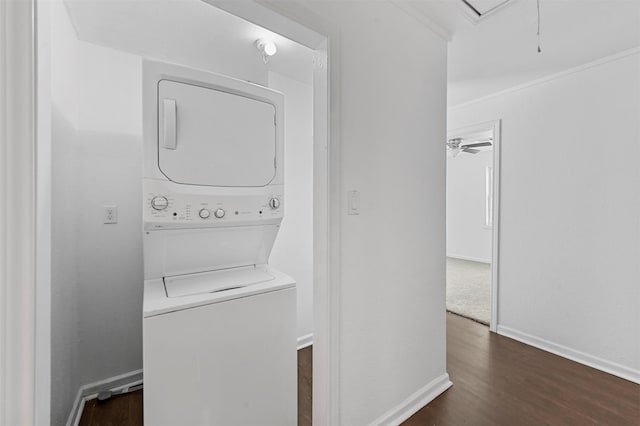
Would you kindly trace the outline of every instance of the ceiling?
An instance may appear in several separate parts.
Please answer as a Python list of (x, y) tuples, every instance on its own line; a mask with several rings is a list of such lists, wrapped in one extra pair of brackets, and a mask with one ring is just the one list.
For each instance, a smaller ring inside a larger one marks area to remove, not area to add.
[[(411, 0), (410, 4), (416, 11), (452, 33), (449, 49), (448, 76), (449, 86), (449, 105), (455, 105), (599, 59), (640, 45), (640, 0), (540, 0), (542, 53), (537, 53), (537, 13), (535, 0), (511, 0), (504, 6), (478, 20), (470, 19), (462, 0)], [(481, 2), (486, 0), (472, 0), (472, 2)]]
[[(267, 72), (272, 70), (311, 85), (313, 76), (313, 52), (306, 47), (198, 0), (65, 0), (66, 7), (79, 39), (139, 55), (222, 73), (265, 85)], [(265, 65), (254, 43), (257, 38), (266, 38), (276, 42), (278, 53)]]
[[(541, 39), (542, 53), (537, 52), (537, 13), (535, 0), (484, 0), (466, 0), (476, 9), (490, 12), (478, 18), (462, 0), (393, 0), (402, 2), (418, 14), (437, 24), (452, 34), (448, 60), (449, 105), (455, 105), (629, 49), (640, 45), (640, 0), (541, 0)], [(64, 0), (80, 39), (141, 55), (213, 70), (264, 84), (265, 70), (282, 73), (309, 84), (312, 80), (313, 55), (309, 49), (198, 0)], [(275, 40), (280, 51), (265, 66), (252, 43), (261, 36)]]

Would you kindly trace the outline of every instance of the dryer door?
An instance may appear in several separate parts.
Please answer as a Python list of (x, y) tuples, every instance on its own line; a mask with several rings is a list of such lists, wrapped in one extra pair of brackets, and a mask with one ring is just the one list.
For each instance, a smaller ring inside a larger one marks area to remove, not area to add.
[(276, 175), (276, 147), (275, 107), (270, 103), (210, 88), (167, 80), (161, 80), (158, 85), (158, 156), (159, 168), (166, 177), (175, 183), (198, 185), (233, 187), (258, 187), (268, 185)]

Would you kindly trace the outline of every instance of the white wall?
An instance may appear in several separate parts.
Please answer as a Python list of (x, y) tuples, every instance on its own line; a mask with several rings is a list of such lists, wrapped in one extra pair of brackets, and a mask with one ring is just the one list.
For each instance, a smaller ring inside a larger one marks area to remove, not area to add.
[[(445, 335), (445, 174), (446, 104), (446, 42), (390, 2), (342, 2), (304, 2), (313, 12), (337, 27), (330, 40), (329, 63), (332, 70), (329, 95), (331, 125), (339, 132), (332, 132), (333, 144), (340, 143), (343, 210), (340, 219), (339, 326), (340, 330), (338, 424), (361, 425), (379, 421), (392, 423), (438, 394), (447, 386)], [(347, 190), (359, 190), (361, 195), (361, 215), (346, 215), (346, 194)]]
[(449, 129), (502, 118), (502, 174), (499, 291), (499, 330), (636, 381), (640, 379), (640, 241), (640, 126), (640, 55), (636, 53), (464, 106), (449, 110)]
[[(52, 424), (65, 423), (79, 386), (141, 368), (142, 249), (140, 236), (141, 224), (140, 197), (141, 187), (141, 99), (140, 90), (141, 59), (134, 56), (78, 41), (61, 3), (52, 3), (52, 42), (51, 49), (53, 118), (53, 269), (52, 292)], [(102, 205), (115, 204), (119, 206), (119, 224), (103, 225)]]
[(297, 333), (300, 345), (311, 342), (313, 330), (313, 168), (313, 87), (281, 74), (268, 72), (268, 86), (285, 94), (285, 215), (270, 258), (270, 264), (293, 277), (297, 283)]
[[(75, 211), (73, 197), (75, 186), (73, 167), (76, 163), (73, 148), (75, 133), (76, 112), (73, 79), (69, 77), (66, 68), (75, 69), (77, 61), (77, 49), (72, 28), (66, 19), (66, 15), (60, 3), (52, 3), (51, 12), (52, 27), (56, 25), (56, 29), (51, 31), (51, 37), (52, 127), (52, 245), (51, 346), (52, 365), (51, 372), (51, 424), (58, 425), (65, 423), (79, 385), (77, 344), (78, 332), (76, 262), (76, 233), (74, 223)], [(61, 190), (64, 182), (65, 190)], [(62, 114), (63, 109), (67, 116)]]
[[(141, 322), (142, 280), (141, 206), (140, 201), (142, 173), (141, 164), (142, 155), (141, 82), (141, 59), (135, 56), (81, 42), (79, 66), (76, 71), (79, 84), (78, 111), (78, 125), (75, 172), (76, 190), (74, 195), (77, 212), (75, 217), (77, 253), (78, 303), (81, 383), (85, 384), (141, 368), (142, 334)], [(118, 205), (118, 225), (103, 225), (103, 205)]]
[(486, 167), (493, 166), (493, 151), (488, 150), (473, 154), (460, 153), (456, 158), (447, 157), (447, 226), (447, 256), (491, 263), (491, 229), (485, 226), (485, 210), (486, 206), (485, 173)]

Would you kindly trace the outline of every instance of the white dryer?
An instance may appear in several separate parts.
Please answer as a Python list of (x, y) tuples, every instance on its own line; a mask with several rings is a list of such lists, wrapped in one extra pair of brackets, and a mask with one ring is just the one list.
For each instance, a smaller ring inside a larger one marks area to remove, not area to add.
[(296, 287), (290, 277), (268, 266), (268, 259), (283, 217), (283, 143), (283, 95), (267, 88), (219, 75), (158, 62), (145, 61), (143, 65), (144, 167), (143, 191), (144, 295), (143, 318), (144, 414), (146, 425), (295, 425), (297, 419)]

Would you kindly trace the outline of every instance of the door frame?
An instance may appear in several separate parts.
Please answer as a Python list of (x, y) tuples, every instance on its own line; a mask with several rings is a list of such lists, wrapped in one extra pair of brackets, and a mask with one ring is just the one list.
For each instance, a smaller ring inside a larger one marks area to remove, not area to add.
[(496, 120), (475, 124), (454, 129), (447, 132), (447, 139), (469, 134), (489, 131), (493, 131), (493, 205), (492, 230), (491, 281), (490, 322), (489, 327), (490, 331), (497, 333), (499, 317), (498, 313), (499, 301), (499, 280), (500, 228), (501, 162), (501, 146), (502, 138), (501, 133), (502, 119), (496, 119)]
[[(11, 407), (13, 423), (35, 424), (50, 424), (51, 284), (51, 185), (50, 84), (47, 73), (49, 57), (48, 40), (37, 35), (48, 34), (48, 0), (19, 0), (14, 2), (1, 2), (0, 18), (11, 22), (6, 34), (15, 37), (7, 42), (0, 36), (0, 59), (7, 59), (14, 77), (20, 77), (20, 86), (7, 97), (7, 106), (21, 105), (22, 109), (0, 108), (0, 123), (14, 122), (21, 138), (12, 138), (0, 133), (0, 148), (11, 148), (6, 161), (19, 176), (12, 180), (17, 190), (10, 194), (0, 191), (1, 201), (11, 201), (11, 211), (32, 213), (6, 217), (0, 213), (0, 230), (16, 229), (25, 231), (17, 239), (7, 240), (7, 251), (0, 251), (2, 264), (11, 257), (13, 247), (21, 249), (15, 256), (24, 255), (20, 278), (21, 286), (14, 286), (7, 292), (9, 281), (0, 276), (0, 293), (6, 300), (5, 306), (20, 306), (24, 309), (6, 311), (0, 305), (0, 323), (21, 324), (10, 328), (11, 336), (0, 333), (0, 359), (16, 362), (21, 371), (4, 371), (8, 365), (0, 365), (0, 376), (9, 388), (0, 387), (0, 409)], [(338, 424), (339, 395), (340, 219), (341, 200), (340, 99), (329, 95), (340, 85), (340, 41), (339, 28), (311, 12), (303, 4), (261, 0), (241, 1), (233, 0), (202, 0), (212, 5), (291, 39), (315, 51), (314, 86), (314, 270), (313, 422), (317, 424)], [(15, 337), (26, 344), (8, 345)]]
[(41, 113), (38, 96), (41, 90), (36, 68), (38, 62), (37, 15), (37, 0), (17, 0), (0, 3), (0, 79), (0, 205), (0, 275), (0, 378), (0, 424), (50, 424), (50, 418), (50, 284), (50, 160), (48, 138), (40, 139), (41, 124), (39, 118)]
[(290, 39), (309, 48), (314, 51), (313, 104), (313, 152), (314, 156), (313, 223), (314, 280), (313, 299), (314, 318), (313, 325), (313, 379), (312, 420), (315, 425), (339, 424), (339, 369), (340, 246), (341, 177), (340, 134), (340, 99), (329, 95), (340, 83), (340, 36), (338, 27), (312, 12), (300, 2), (283, 2), (267, 0), (238, 1), (234, 0), (201, 0), (211, 5)]

